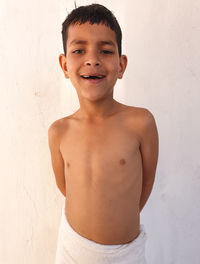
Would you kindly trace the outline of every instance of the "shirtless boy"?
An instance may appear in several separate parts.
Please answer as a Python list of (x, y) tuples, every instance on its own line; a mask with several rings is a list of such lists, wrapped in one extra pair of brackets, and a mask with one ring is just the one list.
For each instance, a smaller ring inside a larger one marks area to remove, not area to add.
[(69, 78), (76, 90), (81, 107), (73, 114), (55, 121), (50, 126), (48, 132), (49, 145), (56, 182), (59, 189), (66, 198), (59, 232), (56, 259), (57, 264), (71, 263), (86, 264), (122, 263), (124, 264), (145, 263), (144, 245), (146, 240), (146, 235), (143, 225), (140, 225), (140, 213), (148, 199), (151, 192), (155, 177), (158, 155), (158, 134), (154, 117), (150, 111), (144, 108), (130, 106), (120, 103), (113, 99), (113, 90), (117, 79), (122, 79), (127, 63), (127, 57), (121, 54), (121, 30), (115, 17), (108, 9), (101, 5), (94, 4), (74, 9), (68, 16), (62, 25), (64, 53), (59, 56), (59, 62), (66, 78)]

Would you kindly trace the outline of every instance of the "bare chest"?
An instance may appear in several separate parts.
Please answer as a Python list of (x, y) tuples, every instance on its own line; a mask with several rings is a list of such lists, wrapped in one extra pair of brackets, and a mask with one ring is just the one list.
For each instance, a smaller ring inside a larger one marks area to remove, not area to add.
[(115, 191), (117, 191), (123, 182), (124, 190), (135, 181), (139, 172), (141, 175), (141, 157), (139, 147), (139, 141), (137, 135), (124, 128), (115, 127), (107, 129), (105, 128), (99, 127), (95, 129), (77, 129), (69, 131), (67, 135), (61, 140), (61, 151), (64, 158), (65, 166), (65, 172), (66, 182), (76, 181), (76, 185), (87, 186), (87, 188), (96, 185), (99, 191), (103, 188), (109, 188), (115, 186)]

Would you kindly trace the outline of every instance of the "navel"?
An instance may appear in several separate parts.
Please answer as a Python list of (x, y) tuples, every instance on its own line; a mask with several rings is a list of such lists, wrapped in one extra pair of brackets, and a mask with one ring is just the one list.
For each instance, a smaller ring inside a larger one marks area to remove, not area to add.
[(125, 159), (120, 159), (120, 161), (119, 161), (121, 165), (124, 165), (126, 163)]
[(69, 168), (70, 167), (70, 163), (68, 161), (67, 163), (67, 167)]

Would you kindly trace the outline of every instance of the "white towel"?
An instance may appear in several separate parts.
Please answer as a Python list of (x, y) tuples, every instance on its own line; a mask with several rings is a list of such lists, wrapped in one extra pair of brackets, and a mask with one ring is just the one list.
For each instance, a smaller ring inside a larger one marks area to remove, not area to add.
[(140, 225), (140, 233), (136, 239), (126, 244), (114, 245), (105, 245), (97, 243), (82, 236), (75, 231), (69, 224), (66, 217), (65, 212), (65, 205), (62, 210), (61, 222), (58, 235), (58, 239), (56, 255), (56, 264), (146, 264), (145, 255), (145, 244), (147, 237), (144, 227), (144, 225)]

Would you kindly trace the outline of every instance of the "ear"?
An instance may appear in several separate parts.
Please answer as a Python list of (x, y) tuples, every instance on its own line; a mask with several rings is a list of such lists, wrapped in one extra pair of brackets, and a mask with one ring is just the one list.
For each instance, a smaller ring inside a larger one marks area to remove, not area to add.
[(61, 68), (63, 71), (66, 78), (69, 78), (67, 67), (66, 58), (64, 54), (60, 54), (59, 57), (59, 63), (61, 67)]
[(127, 56), (125, 55), (121, 55), (119, 60), (120, 66), (118, 77), (120, 79), (122, 79), (124, 73), (127, 65)]

